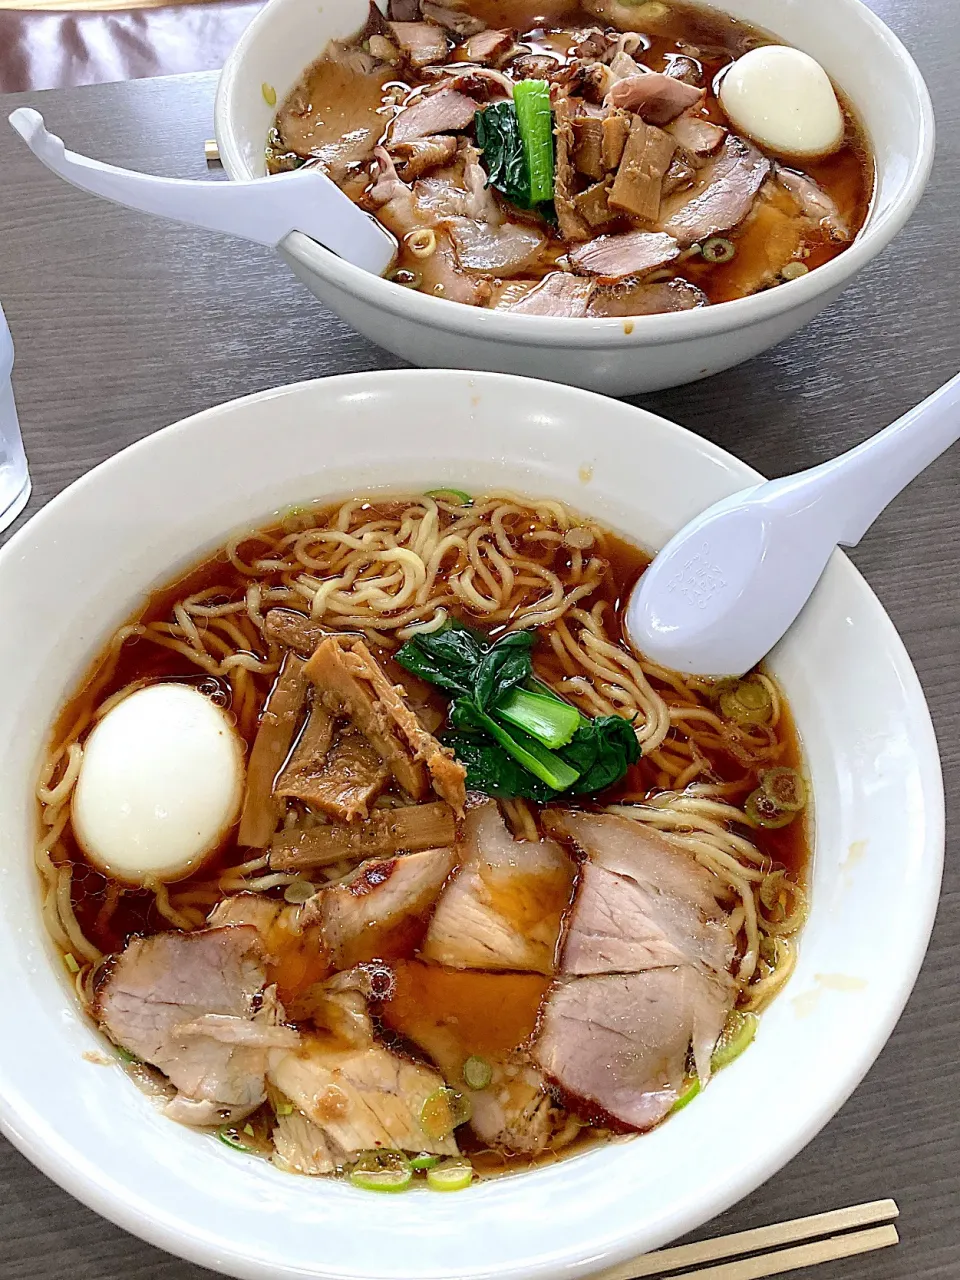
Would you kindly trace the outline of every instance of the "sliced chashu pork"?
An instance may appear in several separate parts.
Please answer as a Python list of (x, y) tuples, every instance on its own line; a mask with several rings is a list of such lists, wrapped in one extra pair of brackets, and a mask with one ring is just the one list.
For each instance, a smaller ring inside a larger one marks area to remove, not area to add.
[(490, 296), (489, 282), (468, 276), (459, 268), (451, 242), (442, 228), (437, 229), (437, 217), (419, 203), (412, 190), (399, 177), (390, 154), (385, 148), (378, 146), (374, 151), (377, 168), (376, 180), (365, 196), (365, 202), (375, 210), (378, 220), (400, 241), (412, 231), (427, 228), (436, 229), (437, 242), (435, 252), (418, 261), (422, 290), (446, 299), (470, 305), (479, 305)]
[(456, 856), (452, 848), (434, 848), (387, 859), (367, 862), (345, 881), (323, 889), (310, 902), (304, 912), (304, 922), (319, 921), (324, 939), (338, 968), (346, 968), (374, 958), (390, 958), (412, 950), (420, 940), (426, 927), (425, 919), (455, 864)]
[(569, 1096), (631, 1128), (647, 1128), (664, 1118), (678, 1098), (692, 1047), (697, 1073), (704, 1082), (709, 1078), (711, 1055), (735, 996), (729, 969), (736, 945), (718, 880), (659, 835), (629, 820), (606, 815), (550, 811), (548, 828), (573, 840), (587, 856), (563, 940), (559, 980), (546, 1001), (533, 1054), (538, 1066)]
[(532, 1155), (567, 1144), (577, 1133), (577, 1123), (553, 1097), (543, 1077), (521, 1048), (533, 1033), (547, 981), (538, 975), (451, 970), (408, 960), (395, 965), (395, 989), (380, 1011), (384, 1024), (421, 1049), (440, 1068), (451, 1088), (464, 1089), (463, 1068), (468, 1057), (479, 1057), (489, 1064), (492, 1079), (484, 1089), (468, 1091), (472, 1109), (470, 1127), (484, 1144), (514, 1152)]
[(381, 1148), (446, 1155), (458, 1154), (454, 1136), (433, 1140), (421, 1126), (419, 1117), (426, 1099), (445, 1082), (435, 1070), (405, 1058), (380, 1045), (346, 1046), (330, 1035), (304, 1036), (301, 1048), (295, 1052), (273, 1052), (268, 1073), (271, 1085), (290, 1100), (296, 1109), (321, 1130), (332, 1158), (339, 1160), (365, 1150)]
[(587, 314), (593, 316), (610, 316), (627, 317), (687, 310), (708, 305), (710, 301), (701, 290), (682, 278), (668, 281), (650, 283), (634, 280), (628, 280), (613, 286), (597, 285), (591, 296)]
[(428, 136), (463, 130), (472, 124), (479, 104), (476, 100), (447, 85), (431, 93), (419, 95), (397, 114), (390, 128), (388, 146)]
[(729, 1004), (718, 997), (718, 985), (690, 966), (631, 973), (597, 974), (559, 983), (545, 1004), (533, 1056), (546, 1076), (598, 1118), (608, 1117), (634, 1130), (649, 1129), (666, 1117), (679, 1096), (686, 1073), (688, 1051), (693, 1044), (698, 1062), (707, 1062), (723, 1027)]
[(434, 23), (390, 21), (388, 26), (401, 51), (408, 59), (414, 68), (420, 68), (434, 62), (442, 61), (446, 58), (448, 50), (447, 37)]
[(625, 109), (636, 112), (644, 121), (654, 125), (662, 126), (670, 123), (703, 100), (704, 92), (676, 78), (660, 73), (643, 72), (618, 79), (611, 87), (605, 98), (605, 105), (617, 109)]
[(771, 171), (771, 163), (756, 147), (736, 136), (728, 134), (718, 155), (701, 170), (699, 181), (691, 190), (678, 193), (662, 202), (659, 229), (673, 236), (683, 248), (738, 227), (750, 212), (759, 191)]
[(138, 1058), (162, 1071), (185, 1099), (230, 1108), (255, 1109), (265, 1098), (264, 1075), (270, 1047), (297, 1044), (297, 1032), (280, 1024), (283, 1014), (266, 982), (264, 949), (257, 929), (247, 924), (186, 934), (171, 932), (132, 940), (112, 962), (97, 991), (93, 1013), (113, 1041)]
[(426, 959), (457, 968), (472, 968), (552, 973), (561, 917), (570, 900), (574, 870), (573, 862), (553, 840), (530, 842), (514, 840), (506, 826), (495, 802), (489, 801), (468, 812), (459, 849), (460, 870), (439, 899), (421, 951)]
[(690, 964), (726, 985), (736, 946), (727, 910), (717, 898), (723, 887), (717, 878), (650, 828), (623, 818), (566, 811), (550, 817), (550, 829), (575, 841), (589, 859), (583, 867), (574, 906), (567, 923), (562, 954), (562, 972), (572, 975), (635, 972), (653, 968)]
[(592, 280), (568, 273), (557, 271), (549, 274), (520, 297), (506, 305), (505, 310), (522, 314), (562, 317), (581, 317), (586, 315), (594, 284)]
[(804, 217), (826, 234), (827, 238), (837, 241), (849, 241), (850, 229), (834, 200), (809, 176), (778, 166), (776, 170), (777, 180), (796, 200)]
[(451, 135), (432, 135), (394, 144), (392, 149), (396, 158), (398, 175), (404, 182), (410, 182), (431, 170), (448, 164), (453, 161), (457, 150), (457, 139)]
[(304, 986), (317, 981), (329, 972), (330, 962), (319, 927), (303, 922), (304, 909), (260, 894), (242, 892), (220, 902), (209, 915), (208, 924), (211, 928), (246, 926), (254, 928), (259, 934), (265, 957), (268, 982), (275, 984), (284, 1007)]
[(571, 264), (577, 272), (612, 281), (643, 274), (665, 265), (678, 256), (679, 249), (675, 240), (665, 234), (640, 230), (610, 235), (603, 235), (571, 250), (569, 256)]

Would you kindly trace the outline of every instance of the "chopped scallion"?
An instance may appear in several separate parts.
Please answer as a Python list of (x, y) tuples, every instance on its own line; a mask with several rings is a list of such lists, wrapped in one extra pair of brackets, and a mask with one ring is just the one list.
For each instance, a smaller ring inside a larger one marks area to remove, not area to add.
[(412, 1169), (416, 1171), (426, 1171), (436, 1167), (441, 1162), (439, 1156), (426, 1153), (422, 1153), (411, 1158), (409, 1162)]
[(761, 776), (761, 788), (779, 810), (794, 813), (802, 811), (807, 803), (806, 786), (802, 777), (795, 769), (788, 767), (778, 767), (765, 771)]
[(678, 1097), (671, 1110), (670, 1114), (675, 1114), (685, 1108), (701, 1091), (702, 1087), (699, 1078), (687, 1079)]
[(424, 1102), (421, 1110), (420, 1119), (421, 1126), (430, 1138), (440, 1140), (449, 1136), (455, 1128), (469, 1120), (472, 1113), (472, 1106), (468, 1098), (454, 1089), (444, 1086), (434, 1091)]
[(410, 1185), (413, 1175), (411, 1163), (402, 1152), (391, 1150), (374, 1150), (360, 1153), (349, 1175), (349, 1179), (352, 1184), (362, 1189), (383, 1192), (400, 1192)]
[(250, 1154), (254, 1153), (252, 1148), (246, 1144), (236, 1131), (226, 1126), (217, 1129), (217, 1138), (227, 1146), (234, 1150)]
[(71, 952), (66, 952), (63, 958), (65, 965), (69, 971), (73, 974), (79, 973), (81, 966)]
[(746, 1013), (735, 1010), (729, 1014), (721, 1036), (714, 1050), (711, 1061), (712, 1071), (718, 1071), (728, 1066), (745, 1051), (755, 1037), (759, 1022), (758, 1016), (753, 1013)]
[(451, 1160), (427, 1171), (427, 1183), (430, 1188), (437, 1191), (455, 1191), (464, 1189), (470, 1185), (473, 1179), (473, 1169), (469, 1162), (461, 1160)]
[(463, 507), (469, 507), (473, 505), (473, 499), (467, 492), (453, 488), (438, 488), (426, 492), (424, 496), (437, 500), (444, 500)]
[(732, 241), (722, 237), (712, 237), (704, 242), (702, 246), (702, 257), (711, 264), (724, 264), (732, 260), (736, 255), (736, 247)]
[(468, 1088), (475, 1091), (486, 1089), (492, 1080), (492, 1068), (490, 1063), (482, 1057), (472, 1054), (464, 1063), (462, 1070), (463, 1079)]
[(719, 702), (721, 713), (727, 718), (741, 725), (768, 723), (773, 713), (773, 703), (769, 690), (759, 679), (747, 678), (736, 683), (733, 688), (726, 688), (720, 693)]
[(779, 808), (761, 786), (748, 795), (744, 803), (744, 811), (750, 821), (757, 826), (767, 829), (782, 829), (795, 820), (796, 812)]

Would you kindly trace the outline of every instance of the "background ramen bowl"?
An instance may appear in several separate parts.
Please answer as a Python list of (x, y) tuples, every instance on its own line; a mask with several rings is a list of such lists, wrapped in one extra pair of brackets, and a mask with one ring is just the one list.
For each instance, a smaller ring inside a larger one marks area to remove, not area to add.
[[(792, 334), (837, 297), (846, 285), (889, 244), (911, 215), (926, 185), (934, 154), (934, 120), (929, 95), (914, 62), (898, 40), (860, 0), (727, 0), (716, 8), (768, 30), (817, 58), (845, 91), (863, 121), (876, 158), (879, 178), (876, 197), (863, 232), (851, 248), (804, 278), (736, 302), (678, 314), (638, 317), (628, 324), (621, 318), (574, 319), (515, 315), (473, 308), (409, 290), (354, 268), (298, 232), (284, 240), (281, 255), (313, 293), (361, 333), (388, 350), (418, 365), (485, 369), (551, 379), (617, 395), (656, 390), (713, 374), (758, 354)], [(264, 100), (262, 85), (274, 86), (280, 102), (331, 38), (343, 38), (362, 26), (368, 1), (270, 0), (244, 33), (222, 72), (216, 105), (216, 129), (222, 161), (231, 179), (263, 176), (265, 140), (276, 110)]]
[(273, 391), (215, 408), (150, 437), (94, 470), (43, 509), (0, 553), (0, 595), (5, 619), (30, 619), (0, 628), (0, 968), (4, 976), (6, 1034), (0, 1043), (0, 1118), (4, 1131), (32, 1161), (85, 1203), (136, 1234), (206, 1266), (240, 1277), (381, 1280), (540, 1280), (587, 1275), (693, 1228), (763, 1182), (811, 1139), (851, 1092), (877, 1055), (902, 1009), (927, 945), (939, 889), (943, 846), (943, 797), (936, 746), (924, 698), (902, 644), (874, 596), (847, 560), (837, 553), (810, 604), (773, 659), (805, 744), (817, 807), (812, 907), (796, 974), (763, 1018), (755, 1045), (686, 1109), (652, 1134), (446, 1196), (424, 1191), (377, 1197), (342, 1183), (298, 1178), (162, 1118), (121, 1071), (88, 1058), (105, 1046), (77, 1008), (69, 975), (44, 933), (31, 851), (35, 836), (33, 787), (51, 721), (96, 654), (152, 587), (166, 583), (237, 530), (261, 525), (292, 504), (384, 489), (418, 491), (444, 485), (555, 496), (653, 549), (704, 505), (758, 478), (745, 464), (651, 414), (564, 387), (486, 374), (407, 371), (332, 378)]

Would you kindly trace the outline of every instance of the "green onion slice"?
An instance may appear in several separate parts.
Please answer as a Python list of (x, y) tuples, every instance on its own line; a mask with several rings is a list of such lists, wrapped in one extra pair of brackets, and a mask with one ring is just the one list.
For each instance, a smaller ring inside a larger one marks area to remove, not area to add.
[(468, 1098), (454, 1089), (444, 1086), (431, 1093), (423, 1104), (420, 1116), (421, 1126), (430, 1138), (440, 1141), (451, 1134), (455, 1128), (469, 1120), (472, 1114), (472, 1106)]
[(449, 501), (458, 506), (469, 507), (473, 505), (473, 498), (465, 491), (453, 488), (438, 488), (426, 492), (424, 496), (437, 500)]
[(223, 1144), (234, 1150), (250, 1154), (255, 1154), (255, 1149), (246, 1143), (236, 1130), (227, 1126), (223, 1126), (218, 1128), (216, 1136)]
[(353, 1185), (365, 1190), (385, 1192), (399, 1192), (409, 1186), (413, 1178), (412, 1164), (402, 1152), (391, 1150), (373, 1150), (361, 1152), (349, 1174), (349, 1180)]
[(761, 786), (749, 794), (744, 804), (744, 810), (748, 818), (754, 825), (767, 829), (780, 829), (789, 825), (796, 817), (796, 811), (781, 810)]
[(72, 953), (68, 952), (63, 955), (64, 963), (70, 973), (75, 974), (79, 973), (81, 967), (80, 965)]
[(727, 718), (740, 725), (768, 723), (772, 715), (773, 705), (769, 691), (761, 681), (749, 678), (738, 682), (732, 689), (725, 689), (720, 695), (719, 702), (721, 713)]
[(475, 1091), (486, 1089), (492, 1080), (492, 1068), (490, 1063), (482, 1057), (472, 1054), (464, 1063), (462, 1070), (463, 1079), (468, 1088)]
[(409, 1162), (412, 1169), (416, 1171), (426, 1171), (435, 1168), (440, 1162), (441, 1157), (426, 1153), (422, 1153), (411, 1158)]
[(684, 1084), (676, 1101), (671, 1109), (670, 1114), (675, 1114), (684, 1109), (701, 1092), (702, 1088), (699, 1078), (687, 1079)]
[(754, 1040), (759, 1023), (759, 1017), (755, 1014), (735, 1010), (730, 1013), (712, 1056), (711, 1065), (713, 1071), (721, 1070), (729, 1065), (744, 1052)]
[(702, 256), (708, 262), (714, 264), (723, 264), (732, 260), (736, 255), (737, 250), (733, 242), (728, 239), (720, 237), (712, 237), (704, 242), (702, 246)]
[(807, 802), (807, 790), (803, 779), (796, 769), (788, 767), (778, 767), (765, 771), (761, 776), (761, 789), (780, 811), (795, 813), (803, 810)]
[(437, 1191), (455, 1191), (464, 1189), (471, 1184), (473, 1177), (473, 1167), (468, 1162), (461, 1160), (451, 1160), (427, 1171), (426, 1179), (429, 1187)]

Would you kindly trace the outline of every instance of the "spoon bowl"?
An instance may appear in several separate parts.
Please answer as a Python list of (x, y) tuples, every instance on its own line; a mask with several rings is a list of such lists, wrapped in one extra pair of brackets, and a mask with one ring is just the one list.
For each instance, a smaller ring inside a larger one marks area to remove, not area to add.
[(814, 590), (836, 545), (854, 546), (887, 505), (936, 458), (960, 438), (960, 374), (908, 414), (856, 448), (813, 469), (746, 489), (709, 507), (680, 530), (658, 554), (633, 589), (625, 610), (625, 627), (635, 648), (657, 663), (679, 671), (711, 677), (742, 675), (763, 659), (794, 622)]

